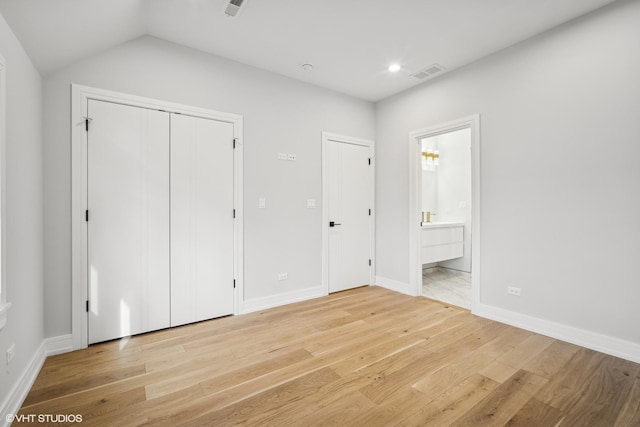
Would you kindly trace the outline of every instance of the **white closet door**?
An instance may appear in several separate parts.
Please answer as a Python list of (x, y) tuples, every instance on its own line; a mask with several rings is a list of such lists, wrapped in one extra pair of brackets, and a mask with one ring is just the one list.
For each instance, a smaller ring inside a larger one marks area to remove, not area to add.
[(233, 124), (225, 122), (174, 114), (171, 119), (171, 325), (175, 326), (231, 314), (233, 310), (233, 254), (234, 250), (233, 207)]
[(329, 229), (329, 291), (334, 292), (369, 284), (370, 280), (370, 246), (369, 217), (371, 178), (369, 167), (369, 147), (352, 144), (328, 141), (326, 149), (328, 178), (328, 208), (330, 224)]
[(88, 135), (88, 208), (89, 212), (88, 231), (88, 284), (89, 306), (88, 320), (89, 344), (168, 327), (170, 322), (169, 244), (169, 113), (100, 101), (89, 100), (88, 113), (92, 119)]

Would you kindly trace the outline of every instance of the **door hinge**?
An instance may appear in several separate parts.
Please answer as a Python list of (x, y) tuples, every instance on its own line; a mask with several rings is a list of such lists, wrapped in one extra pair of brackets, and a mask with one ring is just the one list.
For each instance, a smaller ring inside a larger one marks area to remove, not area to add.
[(236, 148), (237, 138), (233, 138), (233, 149), (234, 149)]
[(87, 210), (85, 210), (85, 221), (88, 222), (89, 220), (89, 211)]
[(89, 312), (89, 302), (90, 301), (86, 300), (86, 312)]
[(85, 129), (87, 133), (89, 130), (89, 120), (87, 117), (85, 120)]
[(368, 210), (368, 215), (371, 216), (371, 209)]
[(234, 278), (233, 283), (233, 287), (235, 290), (236, 286), (236, 281)]
[(233, 218), (236, 218), (236, 211), (237, 210), (233, 209)]
[(369, 259), (369, 266), (373, 265), (372, 264), (371, 259)]
[(368, 158), (368, 165), (371, 165), (371, 158)]

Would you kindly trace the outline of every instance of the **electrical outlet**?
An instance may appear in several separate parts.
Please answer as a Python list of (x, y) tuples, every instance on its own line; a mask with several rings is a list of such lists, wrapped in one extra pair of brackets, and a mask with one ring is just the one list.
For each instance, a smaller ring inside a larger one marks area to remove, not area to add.
[(507, 293), (511, 295), (517, 296), (521, 296), (521, 288), (509, 286), (507, 289)]
[(9, 365), (12, 361), (15, 355), (15, 344), (12, 344), (9, 348), (6, 353), (6, 364)]
[(286, 160), (287, 158), (287, 154), (285, 153), (278, 153), (277, 157), (279, 161), (280, 160)]
[(278, 276), (278, 280), (280, 281), (289, 279), (288, 278), (288, 273), (280, 273)]
[(307, 208), (310, 209), (315, 209), (316, 207), (316, 203), (315, 199), (307, 199)]
[(296, 154), (288, 154), (288, 160), (291, 161), (296, 161), (297, 158)]

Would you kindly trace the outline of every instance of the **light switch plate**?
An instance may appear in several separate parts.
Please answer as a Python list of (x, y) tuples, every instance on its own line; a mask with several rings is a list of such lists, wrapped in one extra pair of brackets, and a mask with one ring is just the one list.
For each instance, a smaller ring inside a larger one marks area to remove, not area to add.
[(307, 199), (307, 208), (310, 209), (315, 209), (316, 207), (316, 203), (315, 199)]
[(266, 207), (266, 199), (264, 198), (259, 198), (259, 209), (265, 209)]
[(278, 153), (277, 158), (280, 160), (286, 160), (287, 158), (287, 154), (285, 153)]
[(12, 361), (15, 355), (15, 344), (12, 344), (9, 348), (6, 353), (6, 364), (9, 365)]

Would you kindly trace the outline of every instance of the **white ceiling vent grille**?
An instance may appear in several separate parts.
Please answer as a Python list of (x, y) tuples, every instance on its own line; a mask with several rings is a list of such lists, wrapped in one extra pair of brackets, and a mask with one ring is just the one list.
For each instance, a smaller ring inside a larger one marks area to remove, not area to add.
[(430, 78), (444, 71), (446, 69), (440, 65), (436, 64), (434, 64), (423, 70), (417, 72), (411, 75), (416, 78), (422, 80), (428, 78)]
[(238, 16), (242, 9), (242, 7), (246, 0), (225, 0), (223, 7), (224, 12), (228, 17), (234, 17)]

